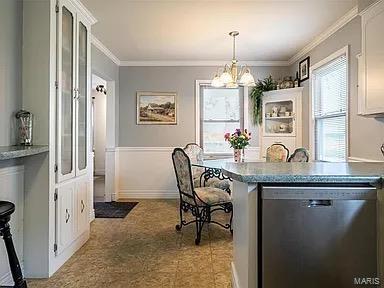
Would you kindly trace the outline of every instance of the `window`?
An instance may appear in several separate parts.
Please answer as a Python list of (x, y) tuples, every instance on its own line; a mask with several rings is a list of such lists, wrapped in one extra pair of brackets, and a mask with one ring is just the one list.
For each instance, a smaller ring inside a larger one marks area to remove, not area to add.
[(228, 144), (224, 139), (224, 135), (227, 131), (232, 133), (237, 127), (242, 129), (244, 125), (243, 120), (243, 90), (242, 86), (236, 89), (219, 88), (215, 88), (205, 85), (200, 85), (200, 144), (203, 149), (205, 154), (229, 154), (232, 152)]
[(345, 48), (342, 53), (335, 52), (339, 55), (335, 57), (330, 56), (331, 59), (327, 58), (324, 65), (314, 65), (319, 67), (312, 70), (312, 107), (313, 111), (312, 115), (314, 120), (314, 152), (316, 160), (334, 162), (342, 162), (346, 160), (347, 152), (347, 120), (348, 78), (347, 53)]

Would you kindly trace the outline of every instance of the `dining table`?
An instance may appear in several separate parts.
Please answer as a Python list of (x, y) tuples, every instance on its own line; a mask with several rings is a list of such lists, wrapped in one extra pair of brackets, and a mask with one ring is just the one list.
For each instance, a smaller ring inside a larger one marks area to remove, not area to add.
[[(223, 158), (219, 159), (206, 159), (190, 164), (192, 165), (190, 166), (203, 168), (204, 170), (200, 177), (200, 186), (203, 188), (210, 178), (216, 178), (220, 180), (228, 180), (232, 182), (231, 178), (224, 175), (222, 171), (222, 169), (225, 165), (227, 163), (235, 163), (234, 159), (232, 158)], [(244, 161), (244, 159), (240, 162), (255, 162), (254, 160), (252, 161), (245, 159)], [(227, 188), (227, 192), (231, 193), (230, 188)]]

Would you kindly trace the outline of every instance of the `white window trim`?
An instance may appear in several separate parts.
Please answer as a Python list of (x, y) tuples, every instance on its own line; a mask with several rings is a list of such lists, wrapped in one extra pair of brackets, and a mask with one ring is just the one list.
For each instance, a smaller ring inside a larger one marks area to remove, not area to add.
[(341, 56), (346, 54), (347, 62), (347, 99), (346, 104), (347, 102), (346, 109), (346, 153), (345, 158), (347, 162), (349, 155), (349, 105), (350, 93), (349, 84), (350, 80), (349, 63), (349, 46), (347, 45), (320, 61), (310, 67), (309, 98), (309, 131), (309, 139), (310, 153), (312, 160), (315, 160), (315, 124), (314, 109), (313, 105), (314, 101), (313, 100), (314, 94), (313, 75), (313, 71)]
[[(200, 97), (200, 87), (203, 85), (209, 85), (211, 84), (211, 80), (196, 80), (195, 89), (195, 143), (199, 144), (200, 146), (200, 131)], [(249, 117), (248, 113), (249, 109), (249, 91), (247, 86), (244, 86), (243, 89), (243, 113), (244, 129), (249, 129)], [(218, 156), (222, 155), (226, 155), (228, 154), (217, 153)]]

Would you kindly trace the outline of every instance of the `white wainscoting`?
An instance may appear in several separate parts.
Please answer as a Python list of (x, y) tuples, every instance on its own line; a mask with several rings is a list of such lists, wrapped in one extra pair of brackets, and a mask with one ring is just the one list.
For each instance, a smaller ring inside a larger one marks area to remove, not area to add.
[(125, 198), (152, 199), (167, 199), (178, 198), (178, 194), (171, 156), (174, 147), (118, 147), (116, 150), (118, 162), (117, 174), (118, 192), (117, 199)]
[[(175, 199), (179, 197), (171, 156), (174, 147), (118, 147), (115, 149), (116, 157), (116, 164), (115, 168), (117, 195), (112, 195), (113, 199), (135, 198), (138, 199)], [(247, 161), (250, 161), (259, 159), (259, 147), (250, 147), (245, 150), (245, 157)]]
[[(0, 199), (2, 200), (9, 201), (15, 204), (16, 208), (15, 212), (11, 216), (10, 226), (15, 248), (21, 265), (23, 268), (23, 221), (24, 199), (24, 166), (12, 166), (14, 167), (0, 168)], [(3, 241), (0, 239), (0, 285), (13, 285), (13, 281), (10, 273), (7, 255)]]

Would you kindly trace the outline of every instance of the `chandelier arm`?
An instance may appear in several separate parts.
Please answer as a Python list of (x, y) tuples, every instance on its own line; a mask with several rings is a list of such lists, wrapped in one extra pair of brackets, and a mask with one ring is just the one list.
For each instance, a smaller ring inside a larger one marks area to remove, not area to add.
[(239, 78), (246, 72), (247, 66), (248, 65), (241, 65), (239, 71), (238, 76)]

